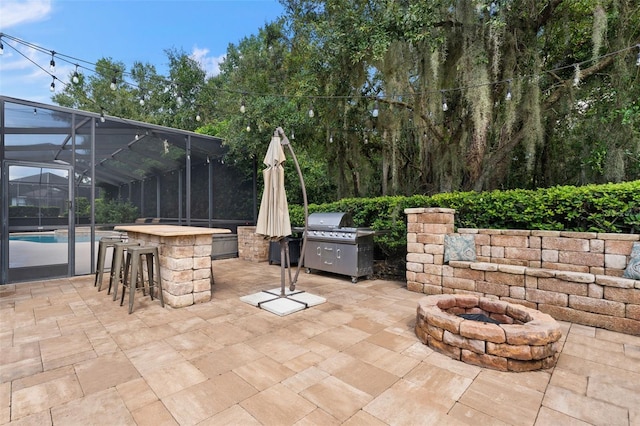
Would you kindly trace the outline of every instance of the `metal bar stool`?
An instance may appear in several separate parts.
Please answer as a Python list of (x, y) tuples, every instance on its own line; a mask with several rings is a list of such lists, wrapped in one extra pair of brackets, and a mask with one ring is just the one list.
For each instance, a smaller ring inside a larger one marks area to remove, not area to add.
[(122, 241), (121, 237), (102, 237), (99, 242), (97, 257), (96, 269), (95, 273), (94, 286), (98, 286), (98, 291), (102, 290), (103, 275), (106, 271), (111, 272), (105, 266), (106, 254), (107, 248), (114, 248), (116, 243)]
[(119, 242), (114, 245), (111, 272), (107, 294), (110, 294), (113, 287), (113, 300), (115, 301), (117, 297), (117, 292), (118, 284), (123, 274), (124, 268), (123, 260), (125, 257), (125, 251), (127, 251), (131, 248), (140, 246), (140, 242)]
[[(154, 287), (157, 287), (158, 297), (163, 308), (164, 305), (161, 274), (160, 269), (159, 252), (156, 246), (133, 247), (128, 248), (124, 271), (124, 275), (122, 292), (120, 305), (123, 305), (125, 294), (125, 289), (129, 289), (129, 314), (133, 312), (134, 296), (139, 288), (144, 290), (144, 272), (142, 271), (143, 265), (142, 258), (145, 257), (147, 267), (148, 287), (151, 300), (154, 298)], [(154, 266), (157, 271), (157, 279), (154, 283)], [(132, 270), (129, 276), (129, 269)]]

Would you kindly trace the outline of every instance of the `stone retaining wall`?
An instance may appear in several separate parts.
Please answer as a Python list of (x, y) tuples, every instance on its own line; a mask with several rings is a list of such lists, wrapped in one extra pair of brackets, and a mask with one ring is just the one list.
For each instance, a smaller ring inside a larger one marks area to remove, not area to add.
[[(405, 210), (407, 217), (407, 286), (409, 290), (427, 294), (465, 293), (497, 298), (509, 302), (518, 303), (549, 314), (556, 319), (632, 334), (640, 335), (640, 281), (621, 277), (629, 258), (634, 241), (640, 241), (640, 235), (566, 232), (554, 231), (463, 229), (454, 232), (454, 209), (415, 208)], [(445, 261), (445, 235), (471, 235), (475, 241), (476, 259), (472, 261)]]

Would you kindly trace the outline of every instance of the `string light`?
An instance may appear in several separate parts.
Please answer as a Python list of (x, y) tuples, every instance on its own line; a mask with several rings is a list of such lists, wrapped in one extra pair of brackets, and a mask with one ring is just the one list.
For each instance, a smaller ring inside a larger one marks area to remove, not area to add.
[(371, 117), (377, 118), (379, 114), (379, 108), (378, 101), (377, 98), (374, 104), (374, 107), (371, 114), (373, 116)]
[(240, 111), (243, 115), (246, 111), (245, 103), (244, 99), (241, 102)]
[(102, 109), (101, 112), (100, 116), (100, 120), (103, 124), (106, 120), (106, 119), (104, 115), (104, 109)]
[(200, 114), (197, 114), (195, 118), (197, 122), (200, 122), (201, 121), (201, 117)]
[[(573, 81), (573, 85), (576, 87), (580, 84), (581, 74), (580, 66), (586, 63), (592, 62), (625, 52), (631, 49), (638, 49), (636, 65), (640, 67), (640, 44), (635, 45), (602, 55), (598, 57), (572, 65), (566, 65), (547, 70), (543, 70), (536, 74), (518, 76), (517, 79), (522, 79), (538, 77), (542, 74), (552, 73), (557, 71), (564, 70), (570, 67), (574, 67), (575, 73)], [(50, 65), (55, 65), (55, 56), (85, 62), (94, 66), (93, 72), (102, 74), (98, 69), (98, 64), (91, 63), (49, 50), (43, 48), (3, 33), (0, 36), (0, 54), (4, 54), (4, 46), (2, 42), (2, 38), (8, 38), (31, 49), (39, 51), (42, 53), (51, 53), (51, 58)], [(463, 86), (452, 88), (448, 88), (439, 90), (442, 94), (442, 107), (443, 111), (449, 110), (445, 94), (448, 91), (464, 90), (477, 86)], [(350, 95), (330, 95), (326, 96), (318, 96), (308, 97), (312, 100), (321, 98), (332, 99), (340, 98), (349, 99), (354, 97)], [(117, 86), (117, 76), (118, 70), (115, 70), (110, 86), (112, 90), (116, 90)], [(508, 81), (509, 86), (504, 100), (509, 100), (512, 98), (511, 85), (511, 78)], [(20, 54), (39, 68), (46, 72), (42, 67), (18, 50), (13, 48)], [(437, 92), (433, 90), (429, 90), (419, 93), (413, 93), (410, 95), (426, 95)], [(309, 118), (313, 118), (315, 115), (312, 102), (308, 111)], [(490, 82), (481, 84), (482, 86), (497, 85), (505, 82)], [(52, 89), (55, 90), (55, 83), (56, 77), (52, 75)], [(371, 115), (375, 117), (376, 109), (379, 115), (379, 109), (374, 106), (374, 110), (371, 111)], [(123, 77), (123, 83), (130, 86), (135, 87), (135, 85), (124, 80)], [(76, 73), (74, 72), (72, 79), (73, 83), (76, 83)], [(299, 96), (279, 95), (285, 98), (297, 97)], [(254, 96), (268, 96), (265, 94), (253, 93)], [(244, 98), (241, 107), (241, 112), (244, 113)], [(144, 101), (142, 96), (140, 103), (142, 106)], [(80, 66), (76, 63), (76, 72)], [(123, 75), (132, 75), (123, 71)], [(232, 94), (233, 91), (226, 90)]]
[(76, 66), (72, 79), (72, 81), (74, 84), (78, 84), (79, 82), (79, 76), (78, 69), (79, 65), (77, 63)]
[(329, 139), (329, 143), (333, 143), (333, 133), (331, 133)]
[(249, 132), (251, 132), (251, 127), (249, 123), (248, 123), (246, 127), (246, 131)]
[(37, 110), (35, 107), (33, 110), (33, 115), (37, 115)]
[(51, 51), (50, 69), (50, 70), (53, 74), (54, 71), (55, 73), (56, 65), (54, 58), (55, 52), (53, 51)]
[(292, 140), (296, 139), (295, 138), (294, 130), (293, 129), (291, 130), (290, 139)]
[(140, 106), (144, 106), (145, 104), (145, 98), (144, 93), (142, 93), (139, 100), (139, 104)]
[(51, 92), (55, 92), (55, 83), (56, 77), (54, 76), (52, 76), (52, 81), (50, 85), (50, 90)]

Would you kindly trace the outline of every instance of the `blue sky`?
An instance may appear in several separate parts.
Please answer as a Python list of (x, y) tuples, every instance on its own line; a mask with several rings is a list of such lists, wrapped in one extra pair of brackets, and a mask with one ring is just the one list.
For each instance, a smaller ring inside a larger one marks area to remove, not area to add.
[[(176, 49), (184, 51), (200, 62), (209, 75), (215, 75), (230, 43), (237, 44), (245, 37), (257, 34), (259, 29), (284, 13), (283, 7), (275, 0), (0, 0), (0, 32), (51, 51), (94, 63), (100, 58), (107, 57), (124, 63), (128, 70), (135, 60), (154, 65), (159, 73), (167, 74), (166, 49)], [(34, 65), (29, 59), (48, 71), (51, 54), (45, 54), (3, 38), (4, 52), (0, 57), (0, 94), (13, 97), (51, 104), (51, 75)], [(55, 76), (65, 82), (76, 67), (57, 58)], [(59, 90), (64, 86), (58, 82), (55, 88)], [(15, 51), (11, 46), (19, 50), (27, 59)]]

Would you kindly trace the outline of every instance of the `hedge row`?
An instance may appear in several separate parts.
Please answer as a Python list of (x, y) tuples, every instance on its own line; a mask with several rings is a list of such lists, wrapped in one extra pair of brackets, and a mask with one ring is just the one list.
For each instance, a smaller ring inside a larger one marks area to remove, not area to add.
[[(622, 183), (582, 186), (562, 186), (533, 190), (511, 190), (501, 191), (444, 193), (435, 195), (395, 196), (372, 198), (350, 198), (331, 203), (309, 205), (309, 212), (346, 212), (351, 214), (356, 226), (367, 226), (377, 230), (389, 231), (375, 238), (377, 247), (388, 257), (402, 257), (406, 250), (406, 217), (404, 213), (405, 208), (426, 207), (452, 208), (456, 210), (455, 227), (487, 229), (526, 229), (626, 233), (640, 233), (640, 180)], [(302, 206), (292, 205), (290, 210), (292, 225), (304, 226), (304, 214)]]
[(60, 217), (60, 207), (49, 207), (27, 206), (9, 206), (9, 217), (14, 218), (22, 218), (45, 217)]

